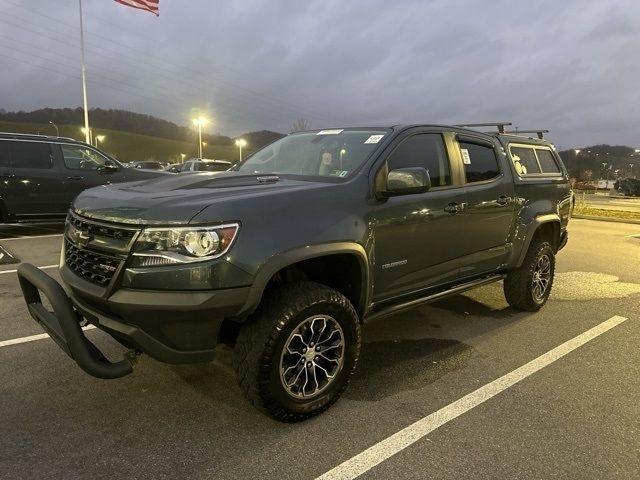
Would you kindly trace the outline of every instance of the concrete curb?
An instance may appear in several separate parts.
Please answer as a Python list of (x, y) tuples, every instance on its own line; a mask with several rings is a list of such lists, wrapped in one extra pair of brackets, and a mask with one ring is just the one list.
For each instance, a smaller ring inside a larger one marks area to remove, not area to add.
[(574, 214), (571, 218), (592, 220), (610, 222), (619, 223), (636, 224), (640, 224), (640, 220), (632, 219), (625, 219), (610, 217), (605, 217), (585, 215)]

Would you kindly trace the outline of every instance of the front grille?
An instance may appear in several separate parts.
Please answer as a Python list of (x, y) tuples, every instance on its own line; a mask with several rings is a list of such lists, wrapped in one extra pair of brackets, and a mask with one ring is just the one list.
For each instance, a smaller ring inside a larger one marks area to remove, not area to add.
[(121, 261), (115, 257), (104, 253), (100, 253), (95, 251), (78, 247), (69, 240), (65, 238), (65, 261), (67, 266), (76, 274), (82, 278), (103, 287), (108, 285), (115, 273)]
[(93, 236), (97, 236), (106, 237), (119, 240), (130, 240), (136, 233), (136, 229), (127, 229), (116, 227), (103, 225), (86, 221), (74, 215), (70, 214), (67, 221), (77, 229)]

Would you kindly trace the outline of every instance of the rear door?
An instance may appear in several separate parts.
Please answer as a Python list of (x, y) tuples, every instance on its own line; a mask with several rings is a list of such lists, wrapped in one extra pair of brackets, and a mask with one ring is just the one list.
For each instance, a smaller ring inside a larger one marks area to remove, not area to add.
[(513, 225), (515, 202), (515, 193), (512, 175), (506, 165), (506, 158), (502, 151), (498, 152), (493, 142), (483, 138), (470, 135), (457, 135), (458, 154), (460, 155), (464, 168), (466, 200), (466, 207), (463, 212), (466, 240), (461, 250), (461, 277), (468, 277), (493, 271), (499, 268), (506, 262)]
[(2, 180), (4, 184), (4, 200), (7, 211), (21, 219), (49, 218), (64, 215), (66, 211), (64, 189), (61, 174), (54, 161), (51, 143), (43, 141), (23, 140), (16, 140), (12, 139), (6, 141), (6, 150), (9, 161), (9, 171)]
[(7, 206), (5, 202), (9, 191), (9, 183), (13, 175), (12, 171), (10, 169), (10, 164), (8, 150), (8, 142), (0, 139), (0, 221), (9, 213), (5, 210)]

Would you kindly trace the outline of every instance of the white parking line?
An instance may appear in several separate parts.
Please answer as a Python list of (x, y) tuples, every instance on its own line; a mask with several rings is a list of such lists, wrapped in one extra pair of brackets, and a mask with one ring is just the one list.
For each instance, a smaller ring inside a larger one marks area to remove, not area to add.
[[(43, 269), (47, 269), (54, 268), (58, 267), (58, 264), (55, 264), (53, 265), (40, 266), (36, 268)], [(14, 270), (4, 270), (0, 271), (0, 276), (1, 274), (16, 273), (17, 271), (17, 269), (12, 269)]]
[[(50, 338), (50, 336), (46, 333), (42, 333), (44, 334), (39, 334), (30, 336), (13, 339), (2, 341), (0, 341), (0, 348), (13, 345), (31, 342), (43, 339)], [(92, 325), (88, 325), (90, 326), (83, 327), (83, 330), (95, 329), (96, 327)]]
[(7, 238), (0, 238), (0, 242), (10, 241), (14, 240), (35, 239), (43, 238), (58, 237), (63, 235), (61, 234), (50, 234), (46, 235), (28, 236), (29, 235), (15, 237)]
[(564, 343), (511, 372), (491, 382), (433, 413), (412, 424), (339, 465), (320, 476), (315, 480), (343, 480), (356, 478), (414, 443), (438, 428), (490, 399), (505, 390), (563, 357), (574, 350), (627, 320), (627, 317), (615, 316)]

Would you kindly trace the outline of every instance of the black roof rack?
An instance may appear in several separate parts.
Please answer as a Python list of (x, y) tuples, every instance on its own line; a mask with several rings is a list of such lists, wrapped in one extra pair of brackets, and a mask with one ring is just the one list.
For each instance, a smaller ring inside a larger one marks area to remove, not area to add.
[(536, 134), (539, 140), (540, 139), (544, 139), (544, 134), (549, 132), (549, 130), (547, 129), (532, 129), (524, 130), (516, 129), (518, 130), (498, 132), (500, 133), (511, 134), (519, 135), (520, 134)]
[(485, 123), (481, 123), (461, 124), (457, 124), (452, 126), (459, 127), (487, 127), (494, 126), (498, 128), (498, 133), (505, 133), (505, 126), (511, 126), (513, 122), (489, 122)]

